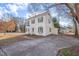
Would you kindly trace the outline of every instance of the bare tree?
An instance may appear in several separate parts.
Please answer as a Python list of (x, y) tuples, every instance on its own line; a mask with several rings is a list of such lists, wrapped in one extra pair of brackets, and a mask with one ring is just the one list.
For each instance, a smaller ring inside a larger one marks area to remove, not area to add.
[(73, 19), (75, 26), (75, 36), (79, 36), (78, 35), (77, 22), (75, 21), (78, 21), (77, 8), (77, 4), (69, 4), (65, 3), (66, 6), (70, 9), (71, 13), (71, 14), (74, 18)]

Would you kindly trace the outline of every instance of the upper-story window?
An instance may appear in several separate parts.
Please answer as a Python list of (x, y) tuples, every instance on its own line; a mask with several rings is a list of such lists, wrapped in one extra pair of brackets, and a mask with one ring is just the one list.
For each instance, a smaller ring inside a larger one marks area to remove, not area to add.
[(38, 19), (38, 23), (43, 22), (43, 17), (39, 17)]
[(31, 19), (31, 23), (34, 24), (35, 22), (34, 18), (32, 21)]

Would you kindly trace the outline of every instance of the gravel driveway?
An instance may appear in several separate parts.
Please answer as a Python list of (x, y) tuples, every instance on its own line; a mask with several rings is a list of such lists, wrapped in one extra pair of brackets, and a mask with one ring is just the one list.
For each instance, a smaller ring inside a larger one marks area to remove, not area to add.
[(78, 38), (76, 38), (69, 36), (71, 37), (67, 36), (47, 36), (49, 37), (41, 38), (37, 38), (34, 40), (26, 40), (14, 43), (14, 44), (7, 46), (1, 46), (0, 50), (0, 54), (1, 56), (5, 55), (12, 56), (55, 56), (56, 55), (58, 50), (62, 48), (74, 46), (72, 45), (79, 45), (79, 41)]

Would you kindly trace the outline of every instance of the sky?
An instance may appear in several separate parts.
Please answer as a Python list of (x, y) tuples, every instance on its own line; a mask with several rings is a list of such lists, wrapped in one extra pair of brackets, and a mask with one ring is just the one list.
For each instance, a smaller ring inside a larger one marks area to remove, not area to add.
[[(28, 3), (0, 3), (0, 20), (2, 17), (4, 17), (4, 13), (6, 15), (6, 14), (9, 14), (16, 17), (20, 17), (20, 18), (23, 18), (26, 19), (29, 18), (29, 12), (28, 12), (28, 9), (27, 6), (28, 6)], [(61, 8), (58, 7), (58, 9), (56, 9), (55, 7), (53, 7), (50, 9), (50, 13), (54, 17), (60, 16), (60, 18), (59, 18), (61, 20), (60, 23), (61, 23), (61, 26), (68, 26), (69, 24), (72, 24), (72, 18), (71, 17), (65, 16), (65, 12), (68, 10), (69, 13), (69, 10), (65, 6), (62, 6), (62, 7), (60, 6)], [(65, 9), (65, 11), (63, 11)], [(63, 14), (64, 16), (62, 16)], [(61, 16), (60, 15), (61, 15)]]
[(19, 17), (26, 18), (28, 17), (27, 6), (29, 4), (25, 3), (27, 4), (19, 3), (0, 3), (0, 19), (4, 13), (7, 13), (12, 15), (13, 16)]

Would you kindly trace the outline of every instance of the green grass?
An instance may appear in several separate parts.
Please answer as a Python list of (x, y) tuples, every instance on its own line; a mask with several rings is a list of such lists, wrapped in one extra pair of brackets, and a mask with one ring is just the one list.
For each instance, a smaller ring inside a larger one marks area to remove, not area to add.
[(59, 50), (57, 55), (62, 56), (79, 56), (79, 46), (74, 46), (76, 47), (64, 48)]

